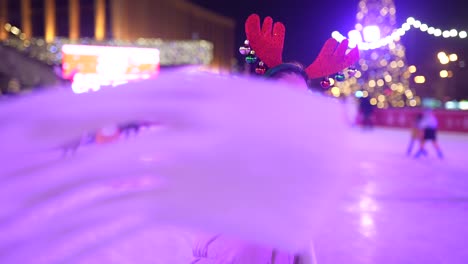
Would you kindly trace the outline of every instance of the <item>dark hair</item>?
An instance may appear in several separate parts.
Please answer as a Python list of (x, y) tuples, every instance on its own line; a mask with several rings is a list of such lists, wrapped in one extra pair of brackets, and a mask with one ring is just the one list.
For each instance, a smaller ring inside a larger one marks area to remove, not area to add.
[(271, 79), (278, 79), (282, 77), (287, 74), (295, 74), (300, 76), (304, 79), (307, 84), (308, 82), (308, 77), (305, 71), (303, 66), (299, 63), (293, 62), (289, 63), (284, 63), (272, 68), (268, 69), (264, 75), (264, 77)]
[(415, 118), (417, 120), (415, 121), (420, 121), (423, 117), (423, 113), (418, 113)]

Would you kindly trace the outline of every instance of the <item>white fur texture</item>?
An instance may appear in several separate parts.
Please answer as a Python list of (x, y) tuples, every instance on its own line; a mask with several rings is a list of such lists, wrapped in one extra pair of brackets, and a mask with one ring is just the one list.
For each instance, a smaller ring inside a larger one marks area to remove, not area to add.
[[(337, 207), (337, 201), (346, 189), (349, 175), (344, 165), (353, 163), (347, 144), (348, 127), (342, 118), (342, 109), (338, 102), (281, 84), (232, 76), (222, 76), (186, 70), (161, 74), (157, 79), (139, 82), (95, 93), (78, 95), (65, 91), (48, 91), (0, 104), (0, 156), (4, 165), (0, 167), (0, 207), (0, 263), (35, 263), (74, 262), (90, 256), (101, 246), (112, 246), (114, 242), (151, 227), (167, 224), (223, 235), (294, 253), (308, 254), (310, 242)], [(112, 124), (123, 124), (130, 121), (160, 122), (163, 129), (142, 134), (135, 138), (103, 146), (92, 146), (66, 158), (45, 158), (48, 151), (72, 141), (84, 133)], [(117, 187), (119, 183), (134, 183), (129, 187)]]

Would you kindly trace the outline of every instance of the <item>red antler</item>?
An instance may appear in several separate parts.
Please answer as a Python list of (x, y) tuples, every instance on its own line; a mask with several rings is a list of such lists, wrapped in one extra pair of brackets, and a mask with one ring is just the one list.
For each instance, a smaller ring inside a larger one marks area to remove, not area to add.
[(346, 53), (348, 46), (348, 40), (346, 39), (341, 42), (337, 48), (338, 41), (333, 38), (329, 38), (325, 43), (320, 52), (318, 56), (312, 64), (306, 68), (306, 72), (309, 78), (313, 79), (321, 77), (325, 77), (329, 75), (334, 74), (341, 71), (355, 63), (359, 60), (359, 51), (357, 47), (353, 49), (347, 54)]
[(256, 53), (257, 57), (265, 63), (270, 68), (274, 67), (282, 63), (282, 56), (285, 34), (285, 26), (280, 22), (273, 23), (273, 19), (270, 17), (266, 17), (261, 28), (260, 27), (260, 17), (256, 14), (251, 14), (246, 21), (245, 26), (246, 34), (252, 48)]

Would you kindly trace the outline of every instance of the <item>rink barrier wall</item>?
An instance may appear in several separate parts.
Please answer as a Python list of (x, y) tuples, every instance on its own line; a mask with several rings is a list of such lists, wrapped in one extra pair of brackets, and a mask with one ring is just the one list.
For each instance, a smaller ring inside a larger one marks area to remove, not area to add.
[[(373, 116), (374, 125), (384, 127), (404, 128), (408, 128), (412, 127), (414, 121), (417, 114), (423, 110), (417, 109), (403, 109), (376, 109)], [(438, 120), (439, 124), (439, 130), (444, 131), (468, 133), (468, 111), (444, 110), (434, 110), (434, 114), (435, 114)]]

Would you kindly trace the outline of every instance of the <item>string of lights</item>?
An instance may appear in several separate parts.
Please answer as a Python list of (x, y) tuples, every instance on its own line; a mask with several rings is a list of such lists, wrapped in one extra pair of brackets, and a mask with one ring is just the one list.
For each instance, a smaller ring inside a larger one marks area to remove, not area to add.
[(48, 43), (42, 38), (33, 38), (27, 39), (21, 29), (8, 23), (2, 28), (15, 37), (4, 40), (3, 44), (14, 48), (22, 52), (26, 52), (30, 56), (51, 65), (57, 65), (61, 63), (62, 57), (61, 49), (64, 44), (78, 44), (108, 46), (137, 47), (156, 48), (160, 50), (160, 62), (162, 66), (181, 65), (209, 65), (213, 59), (213, 43), (203, 40), (190, 40), (170, 41), (152, 38), (141, 38), (135, 41), (112, 40), (114, 39), (101, 41), (89, 38), (85, 38), (75, 41), (65, 38), (56, 37), (53, 42)]
[[(449, 38), (453, 38), (466, 39), (468, 36), (467, 30), (456, 30), (458, 29), (442, 30), (441, 28), (430, 26), (412, 17), (408, 17), (406, 22), (402, 24), (400, 28), (394, 30), (392, 34), (375, 41), (369, 42), (362, 42), (362, 40), (354, 39), (352, 34), (349, 34), (349, 41), (350, 39), (349, 47), (352, 48), (357, 45), (361, 50), (370, 50), (377, 49), (395, 42), (399, 41), (401, 37), (405, 35), (408, 30), (415, 29), (419, 29), (420, 31), (436, 37)], [(340, 42), (347, 38), (344, 35), (337, 31), (335, 31), (330, 35), (335, 39)]]

